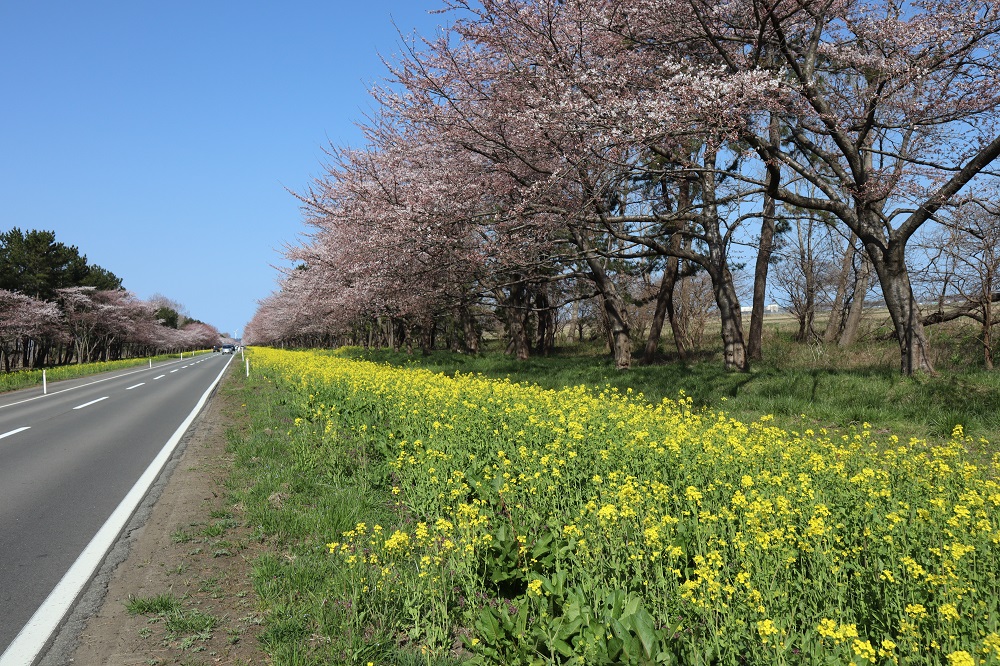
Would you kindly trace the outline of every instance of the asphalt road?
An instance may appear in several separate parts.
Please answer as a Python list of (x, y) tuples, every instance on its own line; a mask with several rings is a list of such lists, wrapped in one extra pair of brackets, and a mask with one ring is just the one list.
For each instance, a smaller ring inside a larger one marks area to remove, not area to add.
[(63, 577), (202, 398), (233, 356), (215, 354), (51, 384), (43, 397), (39, 388), (0, 395), (0, 655), (6, 649)]

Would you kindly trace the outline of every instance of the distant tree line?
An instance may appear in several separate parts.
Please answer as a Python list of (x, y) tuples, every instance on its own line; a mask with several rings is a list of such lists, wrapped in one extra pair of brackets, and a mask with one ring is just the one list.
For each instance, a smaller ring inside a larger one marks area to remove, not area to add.
[(56, 241), (54, 232), (14, 228), (0, 234), (0, 366), (5, 371), (146, 356), (161, 353), (209, 347), (219, 344), (220, 334), (213, 326), (186, 317), (181, 306), (159, 295), (145, 302), (122, 288), (122, 280), (105, 268), (89, 263), (76, 247)]

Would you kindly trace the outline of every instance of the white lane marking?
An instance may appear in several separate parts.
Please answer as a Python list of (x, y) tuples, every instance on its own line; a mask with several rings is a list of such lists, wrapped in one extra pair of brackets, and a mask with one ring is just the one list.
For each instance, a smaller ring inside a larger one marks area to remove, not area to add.
[(162, 374), (152, 379), (157, 380), (166, 376), (165, 374)]
[(171, 370), (170, 373), (174, 373), (178, 371), (180, 369), (173, 369), (175, 370)]
[(0, 434), (0, 439), (8, 437), (26, 430), (30, 429), (30, 427), (22, 427), (11, 431), (5, 432), (7, 433)]
[(108, 399), (108, 396), (105, 396), (74, 407), (73, 409), (76, 410), (82, 409), (89, 406), (102, 401)]
[(126, 388), (125, 390), (131, 390), (139, 387), (145, 385), (145, 382), (142, 382)]
[[(21, 404), (55, 395), (100, 383), (124, 377), (148, 370), (150, 368), (145, 367), (110, 377), (56, 391), (11, 403), (0, 405), (0, 409)], [(174, 361), (166, 363), (176, 363), (180, 361)]]
[(40, 653), (61, 623), (63, 618), (98, 567), (152, 484), (157, 478), (183, 436), (201, 410), (228, 367), (228, 362), (202, 396), (191, 412), (173, 434), (139, 479), (42, 604), (23, 627), (13, 641), (0, 656), (0, 666), (21, 666), (34, 663)]

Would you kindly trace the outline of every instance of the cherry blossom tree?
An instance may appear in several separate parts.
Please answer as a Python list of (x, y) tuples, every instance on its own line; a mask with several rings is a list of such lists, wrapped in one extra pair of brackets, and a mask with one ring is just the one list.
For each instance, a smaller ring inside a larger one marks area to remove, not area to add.
[[(650, 27), (635, 23), (620, 3), (500, 0), (477, 3), (454, 1), (447, 6), (464, 14), (447, 34), (392, 69), (407, 94), (383, 93), (381, 101), (395, 113), (431, 128), (456, 148), (485, 156), (519, 193), (519, 212), (534, 224), (555, 224), (549, 235), (562, 234), (598, 291), (611, 327), (616, 364), (623, 369), (630, 364), (630, 326), (627, 303), (608, 271), (608, 258), (632, 265), (645, 256), (677, 253), (704, 266), (713, 279), (722, 318), (727, 367), (746, 370), (747, 362), (738, 301), (726, 260), (728, 244), (737, 225), (729, 210), (749, 192), (732, 190), (724, 180), (722, 165), (735, 157), (727, 146), (746, 122), (746, 113), (766, 101), (772, 76), (753, 72), (738, 76), (708, 69), (684, 42), (692, 37), (681, 30), (656, 42), (671, 52), (641, 47), (641, 38), (622, 39), (625, 32), (649, 39)], [(669, 28), (695, 18), (689, 8), (656, 25)], [(695, 244), (671, 241), (678, 234), (695, 239)]]
[(42, 355), (32, 353), (32, 347), (44, 346), (43, 339), (56, 337), (59, 331), (60, 311), (54, 303), (32, 298), (21, 293), (0, 289), (0, 353), (5, 371), (9, 372), (19, 364), (23, 368), (34, 365), (32, 359)]
[[(902, 373), (933, 372), (928, 342), (910, 281), (907, 248), (911, 241), (942, 207), (962, 196), (963, 188), (984, 175), (1000, 152), (1000, 37), (1000, 5), (966, 0), (922, 0), (882, 2), (855, 0), (736, 0), (729, 2), (688, 0), (690, 11), (697, 19), (693, 36), (705, 43), (734, 77), (763, 70), (782, 82), (771, 107), (780, 121), (779, 142), (767, 131), (772, 115), (761, 113), (741, 136), (765, 164), (782, 169), (782, 184), (773, 191), (777, 199), (798, 207), (831, 213), (860, 239), (874, 268), (899, 341)], [(812, 197), (791, 184), (806, 181), (818, 191)], [(640, 3), (656, 21), (653, 4)]]
[(746, 371), (749, 360), (729, 253), (746, 224), (762, 218), (755, 302), (762, 299), (777, 203), (831, 216), (861, 242), (877, 275), (900, 342), (902, 372), (933, 370), (908, 273), (906, 246), (945, 203), (954, 202), (1000, 152), (997, 128), (997, 8), (961, 0), (926, 0), (892, 3), (851, 0), (481, 0), (447, 0), (456, 21), (436, 38), (416, 45), (390, 67), (390, 79), (372, 91), (380, 110), (364, 126), (367, 145), (363, 150), (332, 150), (329, 170), (301, 197), (313, 236), (289, 254), (305, 275), (287, 275), (279, 293), (264, 303), (257, 331), (301, 331), (360, 330), (418, 331), (432, 338), (438, 322), (450, 317), (468, 324), (472, 309), (491, 300), (503, 311), (512, 352), (527, 356), (530, 323), (552, 308), (551, 295), (581, 290), (552, 288), (559, 282), (587, 280), (600, 301), (617, 367), (631, 365), (631, 308), (624, 286), (650, 266), (664, 266), (649, 340), (654, 348), (683, 266), (697, 266), (709, 276), (720, 317), (726, 367)]

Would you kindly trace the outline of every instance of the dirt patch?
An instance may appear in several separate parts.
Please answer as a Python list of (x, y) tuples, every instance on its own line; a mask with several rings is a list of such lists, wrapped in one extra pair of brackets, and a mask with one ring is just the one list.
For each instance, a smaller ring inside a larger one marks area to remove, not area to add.
[[(231, 414), (240, 414), (238, 400), (225, 388), (225, 380), (196, 422), (158, 498), (148, 510), (148, 517), (138, 516), (126, 537), (120, 563), (108, 562), (104, 579), (99, 575), (81, 604), (86, 617), (75, 620), (81, 626), (74, 630), (72, 618), (58, 640), (41, 664), (68, 664), (116, 666), (183, 664), (268, 664), (257, 640), (261, 619), (249, 574), (256, 547), (244, 525), (238, 510), (226, 501), (225, 479), (229, 476), (232, 460), (226, 453), (226, 429), (233, 424)], [(173, 610), (129, 613), (129, 603), (155, 600), (173, 603)]]

